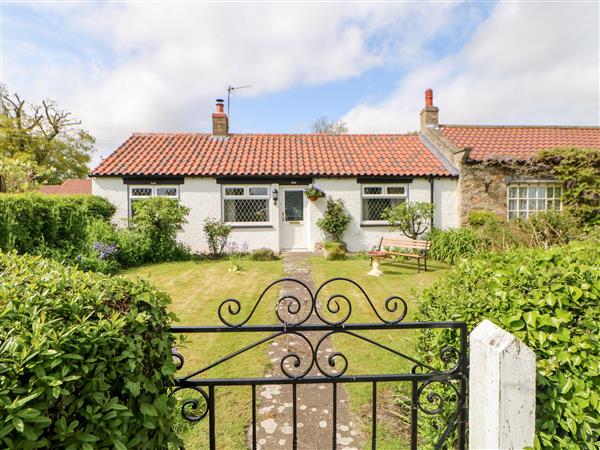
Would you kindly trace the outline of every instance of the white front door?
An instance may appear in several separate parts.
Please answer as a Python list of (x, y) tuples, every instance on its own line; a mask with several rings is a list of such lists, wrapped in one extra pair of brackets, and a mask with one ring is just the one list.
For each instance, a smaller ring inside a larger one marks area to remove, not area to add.
[(280, 246), (282, 250), (295, 250), (299, 251), (308, 249), (306, 227), (305, 228), (306, 201), (304, 193), (305, 186), (281, 186), (280, 229)]

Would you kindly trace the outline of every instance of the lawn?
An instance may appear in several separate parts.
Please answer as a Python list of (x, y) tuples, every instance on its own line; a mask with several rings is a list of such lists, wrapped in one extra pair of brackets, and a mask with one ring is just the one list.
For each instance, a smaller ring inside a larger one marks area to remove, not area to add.
[[(231, 297), (237, 298), (243, 305), (239, 315), (245, 317), (265, 286), (283, 275), (281, 261), (258, 262), (243, 261), (241, 273), (235, 274), (230, 271), (232, 265), (230, 261), (189, 261), (146, 266), (124, 272), (125, 276), (131, 278), (140, 277), (148, 280), (158, 288), (168, 293), (173, 301), (171, 308), (181, 320), (175, 325), (215, 325), (220, 324), (217, 314), (218, 305), (224, 300)], [(219, 449), (246, 449), (246, 427), (251, 422), (250, 387), (216, 389), (217, 439)], [(181, 352), (186, 359), (182, 374), (196, 370), (258, 339), (261, 334), (214, 334), (190, 335)], [(208, 372), (206, 376), (216, 377), (262, 376), (269, 362), (265, 348), (262, 346)], [(198, 423), (190, 424), (178, 415), (178, 430), (188, 449), (208, 449), (208, 417)], [(279, 291), (275, 291), (264, 300), (264, 308), (258, 308), (251, 322), (255, 324), (273, 322), (272, 310), (266, 305), (274, 305), (273, 300)], [(189, 392), (181, 391), (182, 396), (186, 397)]]
[[(188, 261), (147, 266), (124, 272), (124, 276), (145, 278), (169, 294), (173, 300), (171, 308), (181, 320), (176, 325), (210, 325), (219, 324), (217, 309), (221, 302), (230, 297), (236, 297), (242, 304), (240, 317), (245, 317), (266, 285), (284, 275), (281, 261), (265, 262), (243, 261), (240, 274), (231, 273), (231, 261)], [(346, 277), (354, 280), (362, 286), (383, 316), (388, 319), (394, 318), (392, 313), (385, 314), (384, 300), (391, 295), (399, 295), (408, 303), (409, 313), (405, 320), (410, 320), (414, 311), (415, 294), (432, 283), (447, 270), (443, 267), (433, 264), (428, 272), (418, 274), (412, 265), (383, 265), (384, 276), (378, 278), (365, 275), (369, 269), (369, 260), (327, 261), (319, 257), (311, 257), (310, 262), (316, 287), (324, 280), (336, 277)], [(219, 449), (247, 449), (246, 429), (251, 420), (250, 391), (248, 387), (228, 388), (216, 389), (217, 439)], [(188, 373), (238, 349), (246, 343), (253, 342), (262, 335), (214, 334), (190, 335), (182, 351), (186, 359), (183, 374)], [(333, 341), (337, 351), (346, 351), (349, 361), (348, 373), (390, 373), (396, 370), (406, 371), (409, 367), (404, 361), (342, 337)], [(392, 412), (398, 410), (391, 407), (396, 391), (392, 385), (379, 385), (378, 400), (380, 421), (378, 427), (378, 449), (396, 449), (405, 447), (406, 428)], [(266, 348), (262, 346), (210, 371), (208, 377), (262, 376), (269, 365)], [(352, 286), (335, 283), (319, 296), (322, 301), (334, 293), (346, 294), (352, 302), (352, 322), (369, 322), (377, 319), (367, 303)], [(352, 411), (365, 422), (365, 436), (369, 436), (371, 387), (360, 384), (349, 384), (348, 389)], [(187, 448), (208, 448), (208, 419), (192, 425), (182, 419), (177, 423)], [(410, 355), (413, 344), (411, 334), (387, 331), (383, 332), (362, 333)], [(274, 323), (273, 306), (278, 292), (276, 288), (263, 302), (254, 315), (251, 324)]]
[[(420, 291), (429, 286), (448, 270), (445, 266), (434, 263), (428, 264), (428, 272), (417, 273), (415, 265), (411, 263), (401, 263), (385, 264), (380, 267), (385, 273), (380, 278), (367, 275), (369, 268), (369, 260), (328, 261), (319, 257), (310, 258), (313, 280), (316, 286), (330, 278), (343, 277), (356, 281), (366, 292), (381, 316), (388, 321), (398, 317), (399, 311), (395, 315), (385, 310), (385, 300), (392, 295), (397, 295), (404, 299), (408, 306), (408, 314), (404, 321), (412, 320), (415, 310), (415, 298)], [(378, 418), (377, 449), (395, 449), (407, 448), (410, 429), (406, 421), (409, 417), (409, 411), (393, 407), (399, 392), (405, 392), (408, 387), (406, 383), (378, 383)], [(334, 340), (335, 350), (345, 354), (349, 361), (347, 374), (385, 374), (410, 371), (411, 364), (397, 356), (351, 337), (341, 336)], [(352, 314), (348, 321), (360, 323), (379, 321), (371, 307), (357, 288), (346, 282), (336, 282), (328, 287), (319, 298), (322, 305), (332, 294), (342, 294), (348, 296), (352, 304)], [(370, 385), (349, 382), (346, 386), (350, 399), (350, 408), (362, 422), (367, 444), (366, 448), (370, 448), (370, 430), (372, 393)], [(383, 330), (358, 333), (410, 356), (415, 356), (413, 350), (413, 333), (399, 330)]]

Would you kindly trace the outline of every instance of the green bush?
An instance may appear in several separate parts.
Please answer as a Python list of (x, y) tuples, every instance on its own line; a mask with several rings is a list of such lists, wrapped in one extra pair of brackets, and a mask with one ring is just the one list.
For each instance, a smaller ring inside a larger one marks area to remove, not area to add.
[(67, 196), (53, 196), (37, 194), (2, 194), (0, 198), (0, 250), (8, 251), (13, 249), (21, 253), (45, 254), (56, 250), (63, 254), (69, 254), (76, 253), (85, 246), (87, 236), (86, 227), (91, 220), (101, 218), (108, 220), (114, 212), (115, 208), (111, 203), (100, 197), (79, 195)]
[(350, 216), (345, 211), (344, 204), (341, 199), (336, 200), (328, 197), (327, 206), (325, 211), (323, 217), (316, 221), (317, 226), (323, 231), (327, 239), (336, 242), (342, 242), (343, 236), (349, 225), (352, 220)]
[(250, 255), (250, 259), (256, 261), (269, 261), (278, 260), (279, 258), (272, 249), (266, 248), (261, 248), (252, 251)]
[(478, 233), (471, 228), (459, 228), (455, 229), (444, 230), (434, 229), (429, 235), (430, 245), (429, 256), (438, 261), (449, 264), (454, 264), (462, 258), (468, 258), (474, 256), (482, 250), (483, 243)]
[(468, 213), (468, 218), (467, 218), (469, 225), (474, 226), (481, 226), (492, 223), (497, 223), (503, 221), (503, 219), (494, 213), (490, 211), (484, 210), (473, 210)]
[[(451, 272), (422, 294), (416, 319), (420, 321), (465, 321), (470, 331), (484, 319), (488, 319), (517, 336), (537, 354), (536, 448), (578, 448), (597, 449), (600, 439), (600, 308), (600, 242), (591, 240), (548, 249), (519, 249), (507, 252), (487, 254), (483, 257), (462, 261)], [(439, 350), (449, 344), (457, 344), (455, 334), (428, 330), (419, 335), (417, 346), (422, 359), (436, 365), (440, 361)], [(441, 424), (443, 417), (424, 419), (425, 448), (433, 441), (440, 431), (433, 427)]]
[(331, 261), (338, 260), (342, 260), (346, 259), (346, 247), (344, 243), (339, 242), (325, 241), (323, 245), (325, 249), (327, 254), (326, 259)]
[(171, 317), (167, 310), (168, 296), (155, 290), (147, 283), (80, 271), (40, 257), (0, 254), (0, 447), (16, 449), (47, 448), (89, 449), (98, 448), (166, 448), (170, 442), (178, 444), (173, 428), (173, 400), (167, 394), (167, 388), (173, 385), (174, 366), (171, 354), (173, 340), (168, 328)]
[(214, 258), (221, 257), (231, 231), (231, 227), (220, 220), (215, 218), (210, 217), (205, 219), (203, 229), (205, 235), (211, 256)]
[(181, 230), (183, 224), (187, 223), (188, 208), (180, 204), (179, 200), (162, 197), (153, 197), (135, 202), (135, 214), (132, 219), (134, 230), (147, 240), (149, 248), (147, 259), (152, 262), (166, 261), (180, 259), (191, 253), (176, 241), (177, 232)]

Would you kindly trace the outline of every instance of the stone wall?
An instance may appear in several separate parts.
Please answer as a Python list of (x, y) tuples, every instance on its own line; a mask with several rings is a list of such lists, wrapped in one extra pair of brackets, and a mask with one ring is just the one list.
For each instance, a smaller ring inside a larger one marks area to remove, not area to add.
[(504, 167), (488, 165), (484, 165), (479, 163), (462, 163), (460, 167), (460, 174), (458, 186), (460, 199), (459, 215), (461, 225), (467, 222), (468, 213), (473, 210), (488, 210), (504, 218), (507, 218), (507, 188), (508, 180), (514, 177), (514, 171)]

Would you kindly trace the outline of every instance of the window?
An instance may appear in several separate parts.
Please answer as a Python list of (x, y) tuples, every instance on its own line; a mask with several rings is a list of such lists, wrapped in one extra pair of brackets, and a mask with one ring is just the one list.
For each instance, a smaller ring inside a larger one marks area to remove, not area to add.
[(156, 186), (152, 185), (145, 185), (141, 186), (129, 185), (129, 213), (131, 217), (135, 214), (134, 207), (135, 202), (155, 196), (160, 196), (174, 198), (179, 198), (179, 190), (178, 186), (174, 186), (160, 185)]
[(526, 218), (530, 215), (540, 211), (553, 210), (562, 210), (561, 200), (562, 188), (560, 184), (556, 183), (523, 183), (509, 185), (508, 190), (508, 219), (518, 218)]
[(383, 211), (387, 208), (393, 207), (407, 200), (407, 186), (403, 185), (393, 185), (389, 186), (379, 185), (364, 185), (362, 188), (362, 222), (381, 222), (385, 220), (382, 217)]
[(224, 222), (229, 223), (267, 223), (270, 221), (269, 212), (269, 186), (226, 186), (223, 191), (223, 214)]

